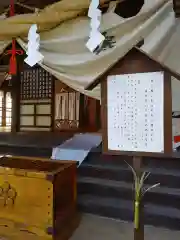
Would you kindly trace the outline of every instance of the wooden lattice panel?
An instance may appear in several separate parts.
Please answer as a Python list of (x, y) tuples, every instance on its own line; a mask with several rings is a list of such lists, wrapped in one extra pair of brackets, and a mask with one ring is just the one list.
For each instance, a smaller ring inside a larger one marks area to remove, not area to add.
[(41, 68), (34, 68), (32, 69), (28, 69), (21, 72), (21, 100), (44, 99), (50, 99), (52, 96), (52, 75)]
[(55, 121), (55, 125), (57, 129), (62, 130), (67, 130), (74, 129), (78, 128), (79, 124), (79, 121), (77, 120), (70, 120), (56, 119)]
[(80, 97), (80, 93), (76, 92), (62, 92), (58, 94), (56, 94), (55, 103), (56, 110), (55, 121), (55, 125), (56, 129), (63, 130), (73, 129), (77, 129), (79, 126), (79, 111)]

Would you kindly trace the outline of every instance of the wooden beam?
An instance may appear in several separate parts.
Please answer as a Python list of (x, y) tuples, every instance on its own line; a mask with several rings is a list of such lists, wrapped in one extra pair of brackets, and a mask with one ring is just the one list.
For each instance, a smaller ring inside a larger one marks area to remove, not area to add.
[(8, 72), (9, 70), (9, 65), (0, 65), (0, 73), (3, 72)]
[(17, 66), (17, 75), (12, 77), (12, 93), (11, 91), (12, 97), (12, 120), (11, 131), (15, 133), (19, 131), (20, 121), (20, 75), (19, 66)]
[(175, 13), (175, 17), (178, 18), (180, 17), (180, 0), (173, 0), (173, 9)]

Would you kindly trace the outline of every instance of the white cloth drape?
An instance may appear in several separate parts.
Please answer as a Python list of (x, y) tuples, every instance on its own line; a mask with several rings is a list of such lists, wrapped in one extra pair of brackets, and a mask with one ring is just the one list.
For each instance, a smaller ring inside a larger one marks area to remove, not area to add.
[[(102, 52), (98, 55), (92, 54), (85, 46), (89, 35), (90, 27), (90, 21), (88, 17), (80, 17), (71, 21), (67, 21), (51, 31), (45, 32), (41, 34), (41, 52), (44, 56), (44, 61), (42, 65), (45, 69), (49, 71), (59, 79), (71, 87), (81, 92), (96, 98), (100, 99), (100, 89), (99, 87), (91, 91), (85, 91), (84, 88), (115, 62), (137, 43), (141, 38), (146, 36), (159, 24), (165, 19), (170, 10), (172, 12), (172, 3), (167, 0), (146, 0), (143, 7), (137, 16), (128, 19), (124, 19), (112, 12), (109, 12), (103, 15), (101, 23), (101, 32), (107, 31), (108, 35), (115, 35), (116, 45), (114, 48)], [(19, 43), (26, 48), (24, 42), (19, 40)]]
[[(44, 56), (44, 62), (40, 65), (55, 76), (64, 83), (78, 91), (95, 98), (100, 99), (100, 90), (99, 86), (92, 91), (88, 91), (84, 90), (87, 85), (93, 81), (99, 76), (108, 68), (127, 53), (131, 48), (143, 38), (145, 39), (145, 43), (142, 48), (142, 49), (174, 70), (180, 73), (178, 60), (179, 54), (178, 46), (180, 41), (180, 22), (174, 16), (172, 0), (145, 0), (145, 4), (137, 16), (126, 19), (120, 17), (111, 11), (102, 15), (101, 28), (102, 32), (106, 31), (108, 36), (114, 36), (116, 41), (115, 47), (111, 49), (102, 52), (98, 55), (92, 54), (85, 46), (89, 35), (90, 25), (89, 17), (80, 17), (64, 23), (52, 30), (41, 34), (41, 52)], [(176, 97), (180, 88), (180, 83), (175, 79), (172, 84), (173, 92), (173, 110), (179, 109), (179, 104)], [(18, 41), (25, 50), (27, 41), (18, 38)], [(3, 42), (0, 46), (0, 50), (3, 49)]]

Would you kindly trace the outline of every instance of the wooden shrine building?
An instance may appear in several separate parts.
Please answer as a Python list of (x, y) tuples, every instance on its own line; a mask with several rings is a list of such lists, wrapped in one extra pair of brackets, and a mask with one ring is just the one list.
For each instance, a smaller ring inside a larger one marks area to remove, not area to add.
[[(100, 83), (102, 88), (102, 95), (101, 102), (86, 96), (70, 88), (39, 65), (31, 68), (24, 63), (25, 55), (17, 56), (17, 76), (9, 76), (9, 56), (1, 54), (0, 59), (0, 155), (2, 155), (0, 163), (0, 188), (4, 189), (0, 192), (1, 198), (12, 188), (16, 192), (8, 202), (1, 206), (0, 217), (0, 235), (8, 236), (14, 229), (18, 239), (27, 237), (35, 230), (26, 226), (21, 229), (20, 225), (9, 222), (8, 216), (14, 221), (23, 216), (28, 224), (39, 224), (40, 228), (39, 234), (45, 239), (54, 239), (55, 233), (62, 233), (64, 229), (77, 213), (76, 202), (80, 211), (133, 222), (133, 206), (134, 194), (132, 187), (134, 183), (131, 170), (125, 161), (132, 165), (133, 154), (129, 152), (109, 151), (107, 141), (107, 75), (114, 75), (141, 72), (145, 69), (151, 72), (155, 69), (165, 72), (167, 79), (163, 94), (170, 97), (164, 97), (164, 148), (167, 152), (167, 156), (157, 155), (147, 155), (142, 157), (143, 170), (151, 172), (151, 176), (147, 180), (147, 186), (160, 183), (160, 190), (156, 189), (145, 196), (145, 224), (171, 228), (180, 230), (180, 173), (179, 148), (171, 154), (173, 137), (178, 137), (180, 144), (180, 130), (174, 135), (172, 120), (172, 110), (171, 75), (180, 81), (180, 75), (155, 60), (141, 50), (142, 41), (128, 52), (128, 53), (86, 88), (90, 91)], [(95, 135), (102, 138), (103, 144), (97, 144), (88, 151), (79, 148), (84, 154), (74, 153), (77, 149), (66, 148), (66, 154), (57, 162), (52, 156), (52, 149), (67, 143), (77, 135), (85, 135), (87, 142), (92, 142)], [(120, 1), (114, 11), (121, 17), (128, 18), (136, 15), (144, 5), (144, 1), (139, 0), (134, 3), (130, 1)], [(35, 7), (42, 8), (46, 5), (56, 1), (42, 0), (19, 0), (16, 5), (16, 13), (30, 13), (32, 9), (24, 9), (23, 2)], [(176, 16), (179, 16), (179, 9), (178, 0), (173, 0)], [(84, 158), (77, 171), (77, 158), (82, 158), (82, 154)], [(10, 186), (3, 185), (7, 176), (10, 180)], [(106, 12), (109, 6), (101, 6), (101, 11)], [(33, 216), (38, 209), (38, 218)], [(17, 42), (16, 49), (22, 49)], [(10, 44), (4, 51), (12, 48)], [(78, 181), (75, 177), (78, 170)], [(22, 204), (25, 211), (21, 211)], [(68, 160), (69, 152), (72, 154)], [(6, 186), (8, 191), (3, 191)], [(80, 133), (92, 133), (90, 134), (78, 134)], [(15, 201), (15, 207), (11, 208)], [(4, 218), (8, 220), (6, 225)], [(3, 156), (8, 154), (14, 156)], [(60, 239), (67, 240), (68, 237)], [(92, 137), (90, 141), (88, 135)], [(31, 194), (31, 190), (36, 194)]]
[[(38, 65), (31, 68), (23, 63), (23, 57), (19, 57), (18, 62), (18, 71), (17, 76), (13, 77), (8, 75), (8, 57), (2, 55), (1, 59), (0, 76), (1, 105), (0, 107), (2, 113), (0, 113), (1, 118), (0, 121), (1, 127), (9, 126), (9, 122), (8, 118), (7, 107), (5, 110), (6, 100), (6, 92), (12, 96), (12, 112), (11, 131), (15, 132), (26, 131), (45, 131), (49, 132), (66, 131), (84, 132), (85, 131), (97, 131), (100, 127), (100, 102), (77, 92), (70, 88), (54, 77), (48, 72)], [(1, 128), (2, 132), (3, 128)]]
[[(18, 70), (16, 77), (8, 75), (9, 67), (9, 57), (2, 53), (0, 61), (0, 136), (0, 153), (14, 153), (12, 152), (1, 150), (1, 144), (7, 146), (9, 143), (17, 145), (21, 142), (30, 142), (37, 146), (38, 142), (36, 140), (41, 142), (43, 141), (46, 146), (51, 145), (50, 139), (55, 139), (57, 135), (57, 145), (74, 134), (80, 132), (97, 132), (100, 128), (101, 121), (100, 118), (100, 101), (88, 97), (70, 88), (41, 67), (37, 65), (31, 68), (24, 63), (25, 56), (17, 56)], [(22, 48), (17, 44), (17, 50)], [(50, 147), (48, 157), (52, 151)], [(6, 50), (11, 48), (10, 44)]]
[[(0, 154), (10, 154), (23, 156), (46, 157), (51, 157), (52, 153), (52, 148), (65, 142), (72, 137), (75, 133), (86, 132), (96, 132), (105, 130), (104, 121), (101, 128), (101, 109), (102, 111), (102, 120), (107, 119), (103, 117), (104, 111), (99, 102), (71, 89), (38, 65), (32, 68), (30, 68), (23, 63), (24, 56), (18, 56), (18, 73), (16, 77), (12, 77), (8, 76), (8, 69), (9, 57), (2, 55), (1, 60), (0, 89), (1, 93), (0, 112), (1, 121), (0, 142)], [(86, 212), (112, 218), (116, 218), (128, 221), (132, 221), (133, 217), (132, 202), (132, 185), (133, 183), (131, 171), (123, 160), (132, 163), (132, 157), (123, 155), (121, 156), (111, 153), (108, 155), (103, 155), (103, 150), (101, 144), (95, 148), (96, 149), (91, 151), (78, 169), (79, 176), (78, 183), (78, 205), (80, 210)], [(169, 156), (165, 159), (149, 156), (143, 159), (145, 168), (144, 169), (153, 172), (148, 183), (152, 184), (160, 182), (162, 186), (162, 191), (157, 191), (150, 193), (146, 199), (147, 209), (145, 223), (160, 226), (170, 227), (178, 229), (180, 225), (179, 204), (180, 199), (178, 191), (180, 184), (180, 169), (179, 154), (178, 151), (175, 155)], [(141, 67), (147, 65), (147, 70), (149, 70), (148, 62), (152, 62), (161, 69), (167, 72), (169, 77), (173, 76), (180, 80), (180, 76), (153, 59), (141, 50), (135, 47), (109, 69), (98, 79), (86, 88), (89, 90), (94, 88), (97, 84), (101, 83), (104, 91), (104, 85), (106, 78), (109, 74), (115, 75), (137, 70), (137, 65), (141, 73)], [(169, 129), (166, 129), (166, 136), (170, 136), (172, 141), (172, 116), (167, 114), (166, 123)], [(173, 112), (171, 99), (166, 98), (165, 106), (169, 113)], [(167, 91), (167, 95), (171, 96), (171, 82), (169, 78)], [(22, 160), (9, 161), (14, 166), (13, 164), (20, 164)], [(106, 100), (102, 98), (101, 103), (103, 107)], [(168, 139), (167, 147), (171, 144)], [(70, 182), (66, 189), (70, 189)], [(18, 44), (16, 48), (21, 48)]]

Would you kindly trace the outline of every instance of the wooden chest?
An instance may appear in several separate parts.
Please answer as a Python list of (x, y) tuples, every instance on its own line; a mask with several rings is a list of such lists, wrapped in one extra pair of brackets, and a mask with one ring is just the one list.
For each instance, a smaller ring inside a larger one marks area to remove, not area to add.
[(25, 240), (38, 239), (68, 239), (69, 235), (71, 235), (73, 230), (78, 224), (76, 209), (76, 163), (67, 161), (54, 162), (50, 161), (42, 161), (42, 159), (19, 157), (12, 157), (9, 156), (0, 158), (0, 236), (12, 240), (27, 239)]

